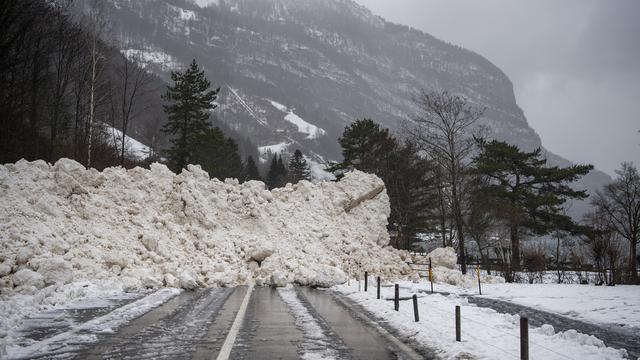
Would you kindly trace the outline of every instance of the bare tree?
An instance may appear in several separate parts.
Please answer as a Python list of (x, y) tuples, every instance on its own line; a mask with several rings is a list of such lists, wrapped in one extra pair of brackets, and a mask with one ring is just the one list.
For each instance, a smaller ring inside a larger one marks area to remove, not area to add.
[(103, 66), (104, 58), (100, 50), (100, 39), (106, 27), (105, 10), (103, 1), (95, 0), (94, 1), (90, 15), (91, 23), (90, 52), (90, 69), (89, 86), (90, 90), (89, 95), (89, 111), (87, 143), (87, 167), (91, 167), (94, 123), (96, 122), (96, 107), (98, 100), (96, 96), (100, 74)]
[(116, 146), (120, 151), (120, 166), (124, 165), (126, 142), (128, 132), (130, 124), (140, 113), (145, 107), (143, 103), (144, 98), (148, 91), (153, 78), (140, 64), (136, 59), (129, 59), (122, 57), (120, 65), (116, 68), (116, 72), (119, 82), (117, 91), (116, 91), (118, 99), (116, 107), (118, 114), (118, 124), (114, 124), (115, 128), (119, 129), (122, 136), (118, 139), (120, 143)]
[(604, 213), (610, 218), (614, 228), (620, 235), (629, 242), (629, 247), (628, 270), (630, 274), (632, 282), (637, 282), (638, 278), (636, 258), (637, 256), (637, 246), (640, 236), (640, 175), (636, 167), (631, 163), (623, 163), (621, 170), (616, 170), (617, 178), (611, 183), (605, 186), (602, 191), (598, 191), (592, 202), (596, 209)]
[(466, 273), (465, 228), (463, 212), (463, 206), (465, 194), (462, 190), (465, 186), (466, 175), (470, 162), (470, 156), (475, 146), (470, 135), (473, 126), (482, 114), (484, 110), (478, 110), (469, 104), (466, 99), (460, 96), (451, 95), (447, 92), (437, 93), (428, 93), (424, 92), (415, 101), (421, 110), (414, 120), (414, 126), (408, 125), (406, 131), (442, 169), (444, 181), (450, 193), (451, 216), (456, 229), (459, 256), (463, 273)]

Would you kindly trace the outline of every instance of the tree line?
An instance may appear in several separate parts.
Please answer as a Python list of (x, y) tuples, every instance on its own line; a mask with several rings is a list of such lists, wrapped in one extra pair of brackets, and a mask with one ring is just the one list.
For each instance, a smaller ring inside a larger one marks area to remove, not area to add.
[(2, 117), (2, 127), (0, 133), (0, 162), (13, 162), (23, 158), (30, 160), (41, 159), (53, 162), (62, 157), (73, 158), (87, 166), (101, 168), (114, 165), (133, 166), (139, 164), (141, 160), (127, 155), (127, 138), (134, 124), (143, 119), (147, 122), (158, 122), (159, 112), (148, 108), (159, 107), (159, 99), (154, 98), (161, 81), (143, 69), (136, 59), (123, 56), (116, 48), (106, 43), (102, 38), (107, 30), (98, 1), (94, 10), (85, 17), (74, 16), (72, 1), (23, 0), (2, 2), (0, 7), (0, 80), (3, 85), (0, 89), (0, 113)]
[(485, 111), (476, 107), (463, 97), (443, 92), (424, 92), (414, 100), (421, 111), (395, 136), (370, 119), (362, 119), (346, 127), (339, 140), (344, 160), (329, 169), (339, 176), (352, 168), (376, 174), (384, 180), (391, 203), (390, 223), (395, 233), (393, 246), (408, 249), (425, 234), (438, 237), (442, 246), (454, 246), (457, 250), (462, 271), (466, 273), (469, 256), (467, 250), (472, 242), (481, 261), (486, 262), (491, 254), (501, 258), (503, 273), (510, 282), (523, 267), (531, 270), (536, 260), (534, 247), (522, 248), (523, 239), (547, 235), (557, 240), (556, 265), (561, 262), (560, 245), (565, 238), (578, 239), (590, 249), (596, 249), (592, 255), (599, 271), (605, 266), (607, 254), (614, 255), (611, 261), (620, 262), (622, 255), (619, 239), (627, 239), (629, 246), (625, 259), (626, 279), (631, 282), (637, 281), (636, 251), (640, 224), (640, 183), (637, 168), (625, 162), (615, 181), (597, 193), (591, 201), (594, 213), (577, 222), (565, 213), (569, 201), (588, 199), (587, 191), (573, 188), (574, 182), (594, 169), (592, 165), (553, 166), (548, 163), (541, 149), (526, 151), (505, 142), (486, 138), (484, 129), (477, 123)]

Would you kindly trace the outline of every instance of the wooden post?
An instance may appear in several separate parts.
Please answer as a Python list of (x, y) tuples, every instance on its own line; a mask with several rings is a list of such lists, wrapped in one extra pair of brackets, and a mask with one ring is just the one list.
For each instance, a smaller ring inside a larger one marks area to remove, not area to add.
[(521, 317), (520, 320), (520, 348), (521, 360), (529, 360), (528, 331), (528, 318)]
[(456, 306), (455, 311), (456, 334), (456, 340), (457, 342), (461, 342), (461, 321), (460, 306)]
[(480, 269), (480, 265), (478, 265), (477, 268), (478, 288), (479, 286), (479, 295), (482, 295), (481, 286), (481, 282)]
[(395, 311), (399, 311), (399, 285), (397, 284), (395, 284), (395, 292), (394, 303), (394, 307)]
[(431, 289), (431, 294), (433, 294), (433, 282), (432, 265), (432, 260), (433, 259), (429, 258), (429, 262), (428, 275), (430, 283)]
[(364, 284), (364, 291), (367, 292), (368, 286), (368, 273), (369, 272), (365, 271)]
[(419, 322), (419, 317), (418, 306), (417, 295), (414, 294), (413, 297), (413, 302), (414, 314), (415, 322)]
[(380, 278), (378, 275), (377, 280), (377, 299), (380, 299), (381, 289)]

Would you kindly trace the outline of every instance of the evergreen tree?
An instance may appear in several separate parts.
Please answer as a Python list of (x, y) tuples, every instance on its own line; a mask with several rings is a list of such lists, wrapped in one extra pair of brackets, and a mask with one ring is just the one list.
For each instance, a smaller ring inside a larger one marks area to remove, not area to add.
[(280, 165), (282, 164), (281, 157), (279, 162), (279, 157), (277, 153), (272, 157), (269, 170), (267, 176), (266, 183), (267, 187), (271, 190), (272, 189), (277, 188), (282, 186), (282, 171)]
[(334, 172), (338, 177), (345, 169), (354, 168), (366, 172), (379, 174), (385, 171), (387, 166), (387, 158), (397, 145), (395, 139), (389, 135), (388, 129), (383, 129), (371, 119), (362, 119), (357, 121), (346, 127), (341, 138), (338, 140), (342, 148), (343, 162), (332, 167), (328, 170)]
[(278, 173), (277, 180), (278, 187), (283, 187), (287, 184), (288, 176), (288, 170), (285, 164), (285, 162), (282, 154), (279, 155), (277, 162), (277, 169)]
[(293, 183), (297, 183), (302, 180), (311, 181), (311, 173), (310, 168), (308, 164), (301, 151), (297, 149), (292, 157), (289, 162), (289, 182)]
[(244, 179), (244, 169), (238, 149), (237, 144), (231, 138), (227, 138), (220, 128), (216, 127), (207, 129), (195, 140), (196, 148), (193, 153), (191, 163), (198, 164), (213, 178), (217, 178), (221, 180), (229, 178)]
[(162, 131), (172, 136), (172, 146), (168, 151), (169, 165), (172, 170), (179, 172), (191, 161), (193, 156), (205, 133), (210, 128), (209, 121), (210, 113), (216, 106), (214, 102), (220, 89), (210, 90), (211, 83), (204, 77), (204, 71), (200, 70), (194, 59), (189, 68), (184, 72), (171, 72), (171, 78), (175, 85), (168, 87), (167, 92), (162, 98), (169, 103), (163, 107), (168, 116), (168, 121), (162, 129)]
[(546, 159), (542, 158), (540, 148), (530, 152), (525, 152), (512, 145), (496, 140), (488, 142), (482, 139), (477, 139), (481, 152), (475, 159), (474, 173), (489, 179), (486, 185), (479, 190), (491, 197), (502, 211), (498, 213), (509, 224), (511, 243), (511, 270), (520, 270), (520, 236), (524, 229), (538, 235), (545, 235), (559, 228), (575, 233), (584, 230), (563, 213), (563, 206), (567, 199), (583, 199), (588, 197), (586, 191), (573, 190), (569, 185), (594, 168), (590, 165), (579, 165), (563, 168), (546, 166)]
[(245, 181), (255, 180), (260, 181), (262, 181), (258, 168), (252, 156), (248, 156), (245, 168), (246, 168), (246, 172)]

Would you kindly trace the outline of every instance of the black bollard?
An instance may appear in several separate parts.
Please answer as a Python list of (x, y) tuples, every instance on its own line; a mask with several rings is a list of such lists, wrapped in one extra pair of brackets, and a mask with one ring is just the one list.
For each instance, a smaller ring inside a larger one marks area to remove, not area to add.
[(367, 292), (368, 286), (368, 272), (365, 271), (364, 286), (364, 291)]
[(380, 299), (381, 287), (380, 281), (380, 277), (378, 275), (377, 280), (377, 299)]
[(456, 340), (457, 342), (461, 342), (461, 321), (460, 306), (456, 306), (455, 311), (456, 334)]
[(399, 285), (397, 284), (395, 284), (395, 292), (394, 303), (394, 307), (395, 311), (399, 311)]
[(524, 360), (529, 360), (528, 331), (528, 318), (521, 318), (520, 321), (520, 339), (521, 359)]
[(417, 295), (414, 294), (413, 297), (413, 302), (414, 314), (415, 322), (419, 322), (419, 317), (418, 306)]

